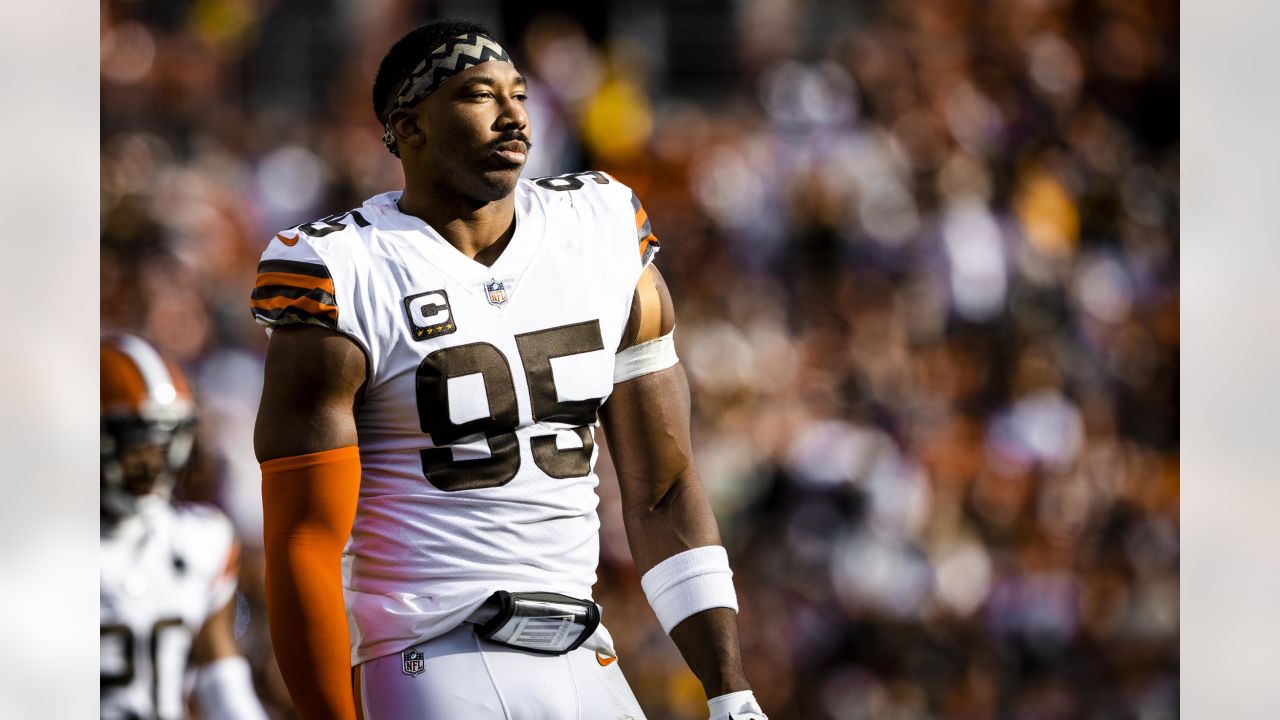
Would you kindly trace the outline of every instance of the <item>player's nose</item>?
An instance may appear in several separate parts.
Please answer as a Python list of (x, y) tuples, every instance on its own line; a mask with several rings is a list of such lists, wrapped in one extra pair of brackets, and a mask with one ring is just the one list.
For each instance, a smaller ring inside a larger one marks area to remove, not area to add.
[(497, 121), (497, 129), (505, 131), (516, 130), (528, 131), (529, 119), (524, 103), (513, 97), (507, 96), (502, 103), (502, 109)]

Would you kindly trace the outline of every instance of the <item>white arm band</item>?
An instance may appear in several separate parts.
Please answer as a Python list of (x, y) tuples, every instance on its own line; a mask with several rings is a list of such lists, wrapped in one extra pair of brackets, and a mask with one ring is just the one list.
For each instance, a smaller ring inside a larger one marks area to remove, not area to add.
[(194, 693), (203, 717), (212, 720), (268, 720), (254, 690), (248, 663), (241, 655), (231, 655), (213, 661), (197, 668)]
[(658, 338), (625, 349), (615, 355), (614, 384), (619, 383), (674, 366), (678, 361), (673, 338), (674, 331)]
[(665, 632), (669, 634), (676, 625), (693, 614), (712, 608), (727, 607), (737, 611), (738, 605), (726, 551), (719, 545), (696, 548), (679, 553), (659, 563), (642, 576), (641, 583), (648, 600)]

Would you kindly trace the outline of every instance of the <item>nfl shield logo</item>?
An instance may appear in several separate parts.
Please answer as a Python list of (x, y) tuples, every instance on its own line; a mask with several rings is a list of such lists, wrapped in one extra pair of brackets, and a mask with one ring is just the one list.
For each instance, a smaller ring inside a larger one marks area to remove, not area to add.
[(406, 675), (415, 676), (425, 671), (425, 662), (423, 653), (412, 649), (402, 652), (403, 671)]
[(500, 306), (507, 302), (508, 296), (504, 283), (495, 279), (492, 279), (484, 284), (488, 301), (491, 305)]

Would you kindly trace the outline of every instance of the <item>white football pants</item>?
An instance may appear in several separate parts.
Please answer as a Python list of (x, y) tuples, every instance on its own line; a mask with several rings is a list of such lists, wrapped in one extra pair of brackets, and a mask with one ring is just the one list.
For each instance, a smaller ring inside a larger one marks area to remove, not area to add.
[(412, 675), (407, 671), (403, 652), (371, 660), (356, 667), (354, 678), (358, 716), (364, 720), (644, 720), (644, 715), (615, 660), (583, 647), (561, 656), (538, 654), (483, 641), (476, 636), (471, 624), (464, 624), (446, 634), (410, 648), (424, 654), (422, 672)]

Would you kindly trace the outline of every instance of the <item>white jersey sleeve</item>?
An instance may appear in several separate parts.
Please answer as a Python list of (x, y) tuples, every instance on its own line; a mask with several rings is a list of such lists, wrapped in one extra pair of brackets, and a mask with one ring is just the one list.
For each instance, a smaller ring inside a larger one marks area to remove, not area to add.
[(250, 308), (255, 321), (264, 326), (269, 334), (276, 327), (292, 324), (311, 324), (324, 327), (347, 336), (360, 346), (371, 364), (374, 358), (370, 352), (369, 331), (365, 320), (368, 316), (368, 290), (364, 281), (368, 259), (362, 231), (370, 225), (357, 209), (277, 233), (268, 243), (257, 269), (257, 278), (250, 299)]
[(637, 248), (641, 261), (641, 268), (647, 267), (653, 260), (660, 247), (660, 243), (652, 229), (652, 224), (636, 193), (625, 186), (619, 183), (619, 187), (630, 192), (629, 202), (634, 219)]

